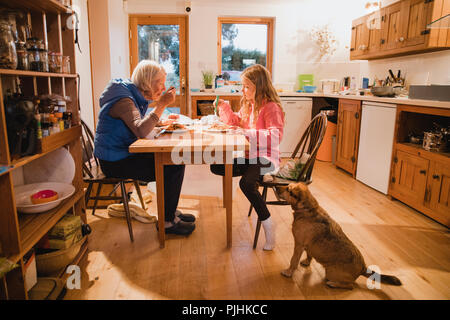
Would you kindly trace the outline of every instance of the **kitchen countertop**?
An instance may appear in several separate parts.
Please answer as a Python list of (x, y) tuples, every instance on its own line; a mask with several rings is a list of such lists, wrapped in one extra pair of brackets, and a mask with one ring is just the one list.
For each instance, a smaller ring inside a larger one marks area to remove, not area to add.
[[(279, 97), (323, 97), (334, 98), (349, 99), (367, 101), (371, 101), (384, 103), (401, 104), (410, 105), (431, 107), (444, 108), (450, 109), (450, 102), (444, 101), (429, 100), (411, 99), (403, 97), (390, 98), (371, 96), (373, 95), (366, 95), (362, 96), (358, 95), (345, 95), (335, 94), (313, 93), (284, 92), (279, 92)], [(243, 93), (217, 92), (190, 92), (190, 96), (209, 96), (213, 95), (226, 96), (239, 96)]]

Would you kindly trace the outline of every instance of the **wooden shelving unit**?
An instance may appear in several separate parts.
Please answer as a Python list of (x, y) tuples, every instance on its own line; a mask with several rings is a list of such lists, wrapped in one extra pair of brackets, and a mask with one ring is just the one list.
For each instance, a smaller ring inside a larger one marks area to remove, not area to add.
[[(64, 55), (70, 57), (70, 74), (41, 72), (5, 69), (0, 69), (0, 165), (8, 168), (0, 176), (0, 202), (2, 206), (0, 213), (0, 256), (5, 256), (10, 260), (20, 265), (0, 280), (0, 299), (28, 299), (28, 293), (25, 288), (24, 278), (25, 272), (23, 256), (67, 213), (72, 213), (81, 217), (86, 224), (83, 182), (82, 177), (82, 157), (80, 117), (78, 107), (78, 93), (75, 57), (75, 34), (73, 29), (68, 28), (64, 25), (73, 11), (55, 0), (0, 0), (0, 8), (10, 8), (19, 10), (26, 14), (26, 20), (31, 24), (34, 36), (44, 40), (49, 51), (59, 52)], [(67, 110), (72, 112), (72, 128), (44, 137), (40, 142), (38, 153), (17, 159), (11, 158), (8, 142), (6, 120), (4, 108), (4, 94), (8, 88), (14, 88), (13, 82), (20, 79), (23, 95), (32, 96), (54, 93), (71, 98), (67, 105)], [(67, 148), (75, 161), (76, 167), (75, 176), (72, 182), (76, 190), (73, 196), (63, 201), (58, 207), (44, 213), (27, 215), (19, 213), (15, 206), (14, 185), (12, 176), (15, 170), (61, 147)], [(72, 263), (76, 263), (80, 260), (87, 249), (87, 238), (79, 253)], [(62, 269), (58, 277), (64, 280), (65, 274)]]

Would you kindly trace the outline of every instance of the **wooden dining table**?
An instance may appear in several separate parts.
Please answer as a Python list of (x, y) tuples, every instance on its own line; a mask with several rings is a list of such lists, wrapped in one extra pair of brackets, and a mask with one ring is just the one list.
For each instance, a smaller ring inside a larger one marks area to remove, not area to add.
[(236, 154), (245, 152), (249, 150), (249, 144), (245, 136), (241, 134), (229, 132), (212, 132), (201, 126), (193, 129), (176, 131), (162, 134), (156, 138), (148, 139), (139, 139), (132, 144), (129, 148), (130, 153), (154, 153), (157, 207), (158, 215), (158, 235), (160, 244), (160, 248), (164, 248), (165, 244), (164, 170), (164, 166), (178, 164), (191, 165), (214, 164), (225, 164), (225, 174), (222, 180), (223, 194), (223, 205), (226, 210), (226, 223), (227, 247), (230, 248), (232, 244), (232, 174), (233, 160)]

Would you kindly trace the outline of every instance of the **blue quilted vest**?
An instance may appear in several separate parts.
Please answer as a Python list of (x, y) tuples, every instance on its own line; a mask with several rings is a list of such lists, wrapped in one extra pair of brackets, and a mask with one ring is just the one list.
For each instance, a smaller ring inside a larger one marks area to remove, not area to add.
[(139, 111), (142, 119), (144, 117), (150, 101), (146, 100), (135, 85), (129, 80), (117, 79), (113, 79), (105, 89), (100, 98), (100, 111), (96, 131), (94, 145), (94, 155), (98, 158), (107, 161), (117, 161), (126, 158), (131, 155), (128, 150), (129, 146), (138, 139), (121, 119), (112, 118), (109, 114), (110, 108), (119, 100), (123, 98), (129, 98), (133, 100), (136, 107)]

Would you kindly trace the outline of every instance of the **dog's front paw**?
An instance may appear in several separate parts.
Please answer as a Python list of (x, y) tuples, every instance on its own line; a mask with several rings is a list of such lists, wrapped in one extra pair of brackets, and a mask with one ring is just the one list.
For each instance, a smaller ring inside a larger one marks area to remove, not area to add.
[(286, 277), (291, 278), (293, 273), (293, 270), (289, 269), (284, 269), (286, 270), (281, 271), (281, 274)]

